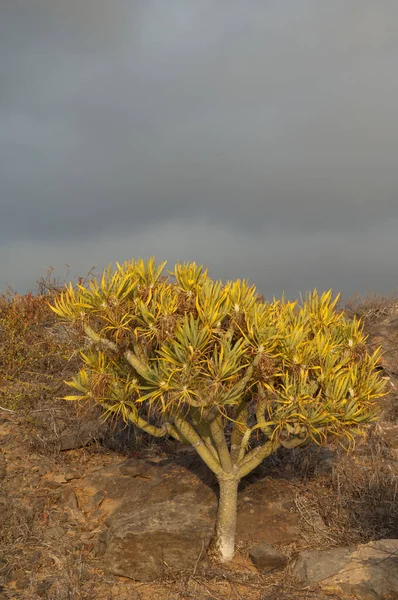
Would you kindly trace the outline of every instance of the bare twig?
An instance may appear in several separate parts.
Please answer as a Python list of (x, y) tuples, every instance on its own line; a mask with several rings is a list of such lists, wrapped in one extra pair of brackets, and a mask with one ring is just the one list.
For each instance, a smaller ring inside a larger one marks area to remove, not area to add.
[(16, 411), (14, 410), (8, 409), (4, 407), (0, 406), (0, 410), (14, 414), (16, 414)]

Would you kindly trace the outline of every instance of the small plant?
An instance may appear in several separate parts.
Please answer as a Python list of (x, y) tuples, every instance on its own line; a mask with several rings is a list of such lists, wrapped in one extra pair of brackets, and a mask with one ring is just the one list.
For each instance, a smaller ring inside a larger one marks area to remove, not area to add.
[(165, 263), (158, 265), (151, 259), (127, 262), (104, 272), (101, 279), (94, 279), (87, 285), (70, 285), (53, 301), (52, 309), (63, 319), (72, 322), (91, 339), (91, 348), (81, 352), (84, 366), (70, 384), (78, 393), (65, 399), (94, 401), (103, 408), (105, 417), (120, 417), (154, 436), (171, 436), (183, 443), (192, 445), (217, 478), (220, 489), (216, 544), (220, 557), (228, 562), (234, 553), (238, 482), (279, 448), (294, 448), (310, 442), (324, 443), (331, 434), (352, 445), (356, 434), (377, 417), (375, 399), (385, 394), (385, 383), (376, 370), (381, 350), (367, 354), (362, 326), (356, 318), (349, 322), (336, 308), (338, 297), (333, 299), (330, 291), (320, 295), (314, 290), (301, 303), (278, 300), (266, 303), (246, 281), (212, 282), (206, 270), (195, 264), (177, 264), (172, 272), (164, 273)]

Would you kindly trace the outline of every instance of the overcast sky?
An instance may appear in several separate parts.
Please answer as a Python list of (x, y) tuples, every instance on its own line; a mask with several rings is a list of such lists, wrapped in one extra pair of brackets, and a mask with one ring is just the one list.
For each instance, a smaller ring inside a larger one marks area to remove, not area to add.
[(392, 0), (0, 0), (0, 291), (8, 284), (24, 293), (51, 264), (63, 275), (66, 262), (74, 274), (127, 259), (155, 254), (159, 261), (195, 260), (208, 266), (216, 278), (248, 277), (268, 298), (286, 291), (288, 297), (315, 287), (344, 293), (387, 293), (398, 290), (398, 1)]

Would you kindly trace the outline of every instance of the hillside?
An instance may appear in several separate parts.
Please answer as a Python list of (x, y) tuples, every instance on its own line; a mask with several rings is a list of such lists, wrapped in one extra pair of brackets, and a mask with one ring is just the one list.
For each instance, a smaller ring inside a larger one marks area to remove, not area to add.
[[(316, 587), (303, 586), (291, 574), (295, 559), (302, 550), (352, 546), (376, 540), (398, 539), (398, 300), (377, 298), (348, 303), (345, 309), (348, 315), (358, 314), (364, 321), (370, 349), (380, 345), (385, 350), (381, 365), (392, 391), (382, 401), (382, 417), (357, 444), (354, 452), (348, 455), (336, 445), (279, 452), (246, 479), (241, 493), (237, 557), (229, 568), (218, 565), (210, 557), (177, 574), (166, 568), (155, 582), (137, 582), (104, 569), (104, 526), (112, 514), (112, 493), (106, 483), (111, 475), (121, 485), (127, 476), (136, 478), (133, 491), (143, 485), (149, 471), (165, 464), (175, 476), (186, 477), (199, 491), (202, 479), (211, 490), (213, 483), (188, 451), (169, 441), (159, 442), (131, 428), (114, 423), (101, 424), (97, 411), (89, 406), (79, 406), (59, 399), (68, 391), (65, 383), (79, 367), (79, 359), (73, 348), (85, 344), (61, 324), (47, 305), (56, 290), (45, 286), (38, 295), (6, 295), (0, 298), (0, 598), (15, 598), (60, 600), (187, 599), (203, 600), (232, 598), (250, 600), (271, 599), (322, 598)], [(258, 571), (249, 558), (249, 552), (254, 543), (264, 541), (256, 529), (264, 503), (268, 512), (264, 517), (264, 527), (273, 532), (273, 544), (289, 560), (286, 568), (267, 575)], [(177, 493), (170, 483), (170, 494)]]

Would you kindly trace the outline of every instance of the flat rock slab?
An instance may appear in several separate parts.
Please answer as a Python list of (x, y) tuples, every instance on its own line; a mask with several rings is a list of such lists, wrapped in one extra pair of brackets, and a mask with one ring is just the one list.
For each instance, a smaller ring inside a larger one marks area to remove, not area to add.
[(266, 478), (246, 487), (239, 495), (237, 526), (237, 535), (239, 539), (250, 541), (262, 542), (266, 544), (288, 544), (298, 539), (300, 531), (299, 522), (299, 516), (296, 510), (294, 500), (294, 493), (288, 484), (282, 480), (274, 480), (270, 478)]
[(365, 545), (359, 545), (353, 553), (349, 561), (340, 572), (324, 581), (322, 586), (324, 590), (335, 594), (352, 593), (360, 600), (368, 600), (373, 592), (375, 598), (382, 598), (388, 595), (398, 594), (398, 540), (387, 540), (373, 541)]
[(392, 600), (398, 598), (398, 539), (387, 539), (375, 541), (352, 548), (338, 548), (325, 551), (305, 551), (300, 554), (293, 572), (304, 584), (309, 585), (319, 583), (323, 591), (329, 594), (334, 594), (338, 597), (350, 595), (360, 600)]
[[(118, 575), (141, 581), (150, 581), (169, 573), (193, 568), (205, 555), (215, 531), (218, 497), (218, 487), (213, 475), (196, 454), (180, 456), (160, 461), (130, 459), (95, 471), (84, 477), (66, 482), (59, 502), (74, 513), (79, 512), (97, 534), (97, 542), (93, 544), (94, 556), (99, 559), (104, 569)], [(294, 493), (286, 481), (268, 478), (245, 487), (239, 494), (237, 539), (268, 544), (292, 543), (299, 535), (299, 516), (295, 510)]]
[(316, 550), (306, 550), (301, 552), (293, 569), (293, 573), (300, 581), (306, 585), (313, 585), (321, 582), (329, 577), (334, 575), (344, 568), (350, 560), (355, 547), (343, 547), (341, 548), (334, 548), (326, 551)]
[[(192, 568), (205, 555), (214, 533), (217, 507), (217, 496), (212, 486), (202, 480), (199, 474), (189, 469), (192, 458), (183, 457), (175, 461), (151, 462), (139, 460), (128, 460), (123, 463), (103, 469), (87, 478), (76, 489), (80, 508), (89, 514), (94, 510), (99, 518), (105, 521), (106, 527), (100, 537), (100, 545), (95, 550), (95, 555), (101, 558), (102, 567), (113, 574), (141, 581), (150, 581), (169, 573)], [(101, 493), (102, 500), (99, 505), (93, 500)]]

